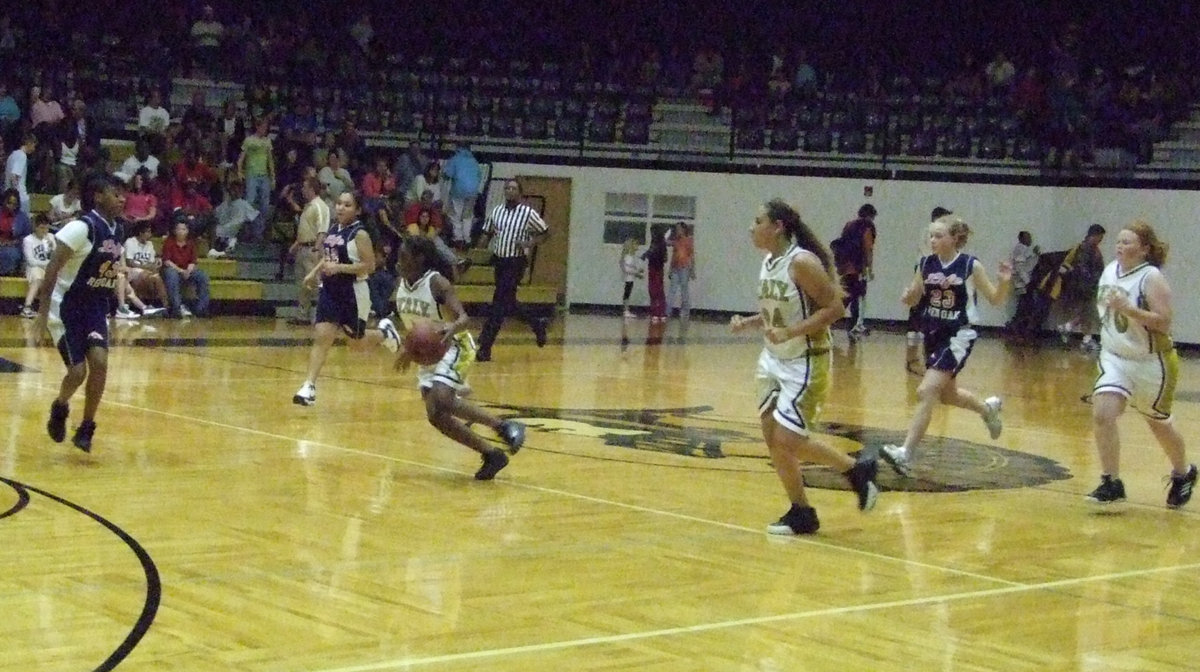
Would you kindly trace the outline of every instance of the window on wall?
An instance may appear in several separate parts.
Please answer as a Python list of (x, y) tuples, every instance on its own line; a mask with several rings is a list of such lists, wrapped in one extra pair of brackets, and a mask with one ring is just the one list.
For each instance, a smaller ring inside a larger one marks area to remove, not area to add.
[(603, 243), (619, 245), (631, 237), (641, 245), (647, 245), (649, 231), (661, 229), (665, 232), (681, 221), (693, 226), (696, 218), (696, 198), (691, 196), (610, 192), (605, 196), (605, 223), (603, 237)]

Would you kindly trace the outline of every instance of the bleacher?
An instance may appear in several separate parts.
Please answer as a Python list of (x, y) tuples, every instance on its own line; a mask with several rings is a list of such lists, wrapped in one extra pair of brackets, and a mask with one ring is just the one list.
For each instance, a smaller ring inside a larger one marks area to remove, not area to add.
[[(244, 278), (239, 272), (238, 261), (230, 259), (213, 259), (205, 257), (208, 247), (200, 240), (197, 251), (200, 256), (196, 266), (205, 272), (210, 280), (211, 311), (215, 314), (274, 314), (274, 307), (264, 302), (265, 291), (262, 281)], [(27, 284), (23, 274), (19, 276), (0, 277), (0, 304), (4, 304), (0, 312), (12, 314), (15, 302), (17, 310), (27, 291)], [(50, 194), (30, 194), (31, 211), (34, 215), (49, 212)], [(153, 238), (156, 251), (161, 252), (163, 238)]]
[[(491, 265), (491, 254), (487, 250), (473, 249), (468, 254), (473, 264), (456, 282), (456, 293), (470, 314), (481, 317), (485, 315), (484, 308), (491, 303), (494, 291), (494, 271)], [(527, 306), (534, 312), (544, 316), (550, 316), (562, 300), (559, 289), (553, 285), (533, 284), (526, 279), (518, 286), (517, 297), (518, 301)]]

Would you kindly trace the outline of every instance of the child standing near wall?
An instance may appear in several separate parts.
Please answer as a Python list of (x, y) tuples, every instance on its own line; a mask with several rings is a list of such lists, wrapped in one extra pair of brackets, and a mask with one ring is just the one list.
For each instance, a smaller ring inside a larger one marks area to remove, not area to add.
[(638, 241), (633, 237), (626, 239), (623, 245), (620, 263), (624, 284), (622, 303), (624, 319), (632, 319), (634, 316), (630, 309), (629, 304), (633, 286), (635, 280), (645, 276), (640, 266), (636, 253), (638, 246)]

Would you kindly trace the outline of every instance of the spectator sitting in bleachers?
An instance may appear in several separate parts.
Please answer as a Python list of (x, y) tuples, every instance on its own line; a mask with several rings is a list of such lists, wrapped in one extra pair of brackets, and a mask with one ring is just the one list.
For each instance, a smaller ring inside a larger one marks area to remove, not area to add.
[(213, 227), (213, 207), (207, 197), (198, 189), (199, 183), (194, 181), (189, 181), (184, 183), (177, 199), (172, 202), (173, 217), (176, 223), (182, 222), (188, 225), (190, 234), (195, 237), (206, 236), (210, 235)]
[(45, 269), (49, 262), (54, 250), (56, 239), (50, 233), (50, 222), (44, 213), (37, 215), (33, 232), (25, 236), (22, 243), (28, 287), (21, 313), (22, 317), (29, 319), (35, 318), (36, 314), (33, 304), (45, 275)]
[(191, 98), (191, 103), (184, 111), (180, 121), (186, 126), (190, 126), (200, 133), (211, 133), (215, 128), (215, 120), (207, 106), (205, 90), (201, 88), (194, 91)]
[[(433, 241), (435, 247), (441, 256), (455, 269), (456, 273), (464, 272), (471, 262), (468, 258), (460, 258), (444, 239), (444, 233), (439, 225), (435, 223), (435, 212), (428, 208), (420, 208), (415, 221), (407, 226), (406, 230), (409, 235), (426, 237)], [(451, 278), (452, 281), (458, 278)]]
[(135, 143), (134, 154), (125, 159), (116, 175), (127, 182), (141, 169), (145, 169), (151, 178), (158, 178), (160, 162), (158, 158), (150, 153), (150, 147), (145, 138), (139, 138)]
[(157, 88), (150, 92), (148, 102), (139, 110), (138, 121), (138, 131), (146, 137), (164, 136), (171, 120), (169, 112), (163, 107), (161, 93)]
[(53, 94), (50, 88), (34, 86), (30, 92), (30, 118), (31, 128), (36, 130), (41, 126), (45, 125), (49, 130), (65, 118), (65, 114), (59, 102), (53, 98)]
[[(203, 317), (207, 315), (209, 302), (209, 281), (205, 272), (197, 267), (197, 256), (195, 242), (189, 238), (189, 224), (185, 215), (178, 215), (173, 230), (173, 236), (164, 241), (162, 251), (163, 268), (162, 273), (168, 296), (168, 316), (172, 318), (189, 317), (193, 315)], [(184, 286), (194, 287), (196, 298), (190, 310), (183, 298), (182, 290)]]
[(216, 224), (211, 248), (208, 253), (209, 258), (222, 258), (235, 249), (238, 235), (242, 228), (255, 220), (260, 213), (244, 198), (245, 186), (241, 181), (234, 179), (227, 184), (224, 200), (214, 209)]
[(405, 152), (396, 160), (393, 172), (396, 176), (396, 190), (410, 202), (417, 199), (407, 199), (416, 177), (423, 172), (427, 159), (423, 153), (420, 144), (414, 141), (409, 144)]
[(63, 192), (51, 197), (49, 201), (49, 210), (47, 214), (52, 227), (56, 229), (67, 222), (82, 214), (82, 207), (80, 199), (80, 193), (77, 182), (73, 179), (67, 183)]
[(348, 165), (348, 153), (338, 145), (337, 136), (334, 132), (328, 130), (321, 138), (321, 144), (312, 151), (312, 164), (320, 169), (328, 164), (328, 157), (333, 153), (337, 153), (341, 161), (341, 165), (344, 167)]
[(993, 59), (986, 65), (984, 70), (989, 88), (993, 93), (1005, 94), (1011, 89), (1015, 82), (1016, 74), (1015, 66), (1006, 56), (1003, 51), (998, 51)]
[(199, 191), (206, 195), (210, 194), (217, 183), (218, 177), (216, 171), (200, 156), (198, 145), (194, 140), (184, 143), (182, 160), (174, 166), (175, 185), (181, 185), (191, 182), (195, 182)]
[[(136, 295), (144, 296), (165, 308), (168, 304), (168, 295), (162, 275), (162, 262), (159, 258), (151, 241), (152, 231), (148, 222), (142, 222), (132, 227), (132, 236), (125, 241), (124, 248), (127, 281)], [(145, 312), (144, 304), (138, 308)], [(152, 314), (160, 311), (152, 311)]]
[(0, 276), (16, 275), (22, 260), (22, 241), (32, 230), (29, 217), (21, 208), (19, 195), (16, 189), (9, 188), (3, 192), (3, 200), (0, 204)]
[(415, 178), (407, 196), (407, 200), (412, 201), (420, 200), (426, 190), (430, 191), (433, 195), (432, 205), (440, 211), (442, 210), (444, 197), (443, 190), (445, 185), (441, 178), (441, 164), (435, 160), (431, 160), (424, 168), (422, 173)]
[(364, 210), (367, 214), (377, 217), (383, 225), (389, 229), (396, 230), (386, 205), (396, 192), (396, 179), (388, 167), (387, 157), (381, 155), (376, 158), (374, 169), (363, 177), (362, 184), (362, 190), (364, 198)]
[(311, 156), (318, 144), (317, 124), (306, 91), (296, 103), (294, 108), (284, 115), (279, 124), (279, 132), (285, 142), (300, 148), (301, 157)]
[(350, 174), (342, 165), (342, 159), (340, 153), (335, 150), (328, 153), (327, 164), (318, 171), (318, 178), (325, 188), (325, 198), (331, 203), (336, 202), (342, 193), (354, 190), (355, 186), (354, 181)]
[(21, 111), (16, 101), (9, 91), (7, 86), (4, 82), (0, 82), (0, 139), (7, 137), (9, 129), (15, 126), (21, 117)]
[(430, 224), (440, 235), (443, 229), (443, 220), (441, 211), (434, 200), (434, 192), (430, 189), (426, 189), (421, 193), (419, 198), (413, 201), (406, 206), (403, 213), (404, 226), (412, 233), (422, 211), (427, 211), (432, 215)]

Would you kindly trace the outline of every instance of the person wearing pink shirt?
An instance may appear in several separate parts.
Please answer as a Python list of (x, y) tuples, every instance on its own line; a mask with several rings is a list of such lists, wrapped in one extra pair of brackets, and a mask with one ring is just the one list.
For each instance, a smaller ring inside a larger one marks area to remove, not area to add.
[(31, 127), (35, 128), (44, 123), (53, 125), (64, 119), (65, 115), (59, 103), (52, 99), (52, 93), (48, 88), (43, 92), (43, 88), (35, 86), (30, 91), (30, 115)]

